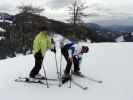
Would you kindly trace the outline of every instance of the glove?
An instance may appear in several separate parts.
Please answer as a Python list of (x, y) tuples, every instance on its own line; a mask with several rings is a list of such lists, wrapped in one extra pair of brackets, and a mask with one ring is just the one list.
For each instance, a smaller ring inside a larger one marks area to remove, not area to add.
[(51, 42), (53, 44), (55, 44), (54, 39), (52, 37)]
[(77, 56), (74, 56), (76, 60), (77, 58), (78, 63), (81, 63), (82, 58), (80, 56), (76, 55)]
[(50, 50), (55, 53), (56, 53), (56, 51), (55, 47), (52, 49)]

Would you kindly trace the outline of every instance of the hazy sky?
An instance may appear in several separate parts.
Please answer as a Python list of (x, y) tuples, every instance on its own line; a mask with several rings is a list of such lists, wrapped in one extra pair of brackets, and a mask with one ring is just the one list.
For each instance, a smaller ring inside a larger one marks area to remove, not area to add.
[[(108, 19), (112, 19), (133, 18), (133, 0), (80, 0), (84, 2), (85, 2), (86, 6), (87, 4), (89, 8), (85, 11), (91, 15), (85, 20), (91, 21), (96, 20)], [(69, 15), (68, 16), (67, 8), (71, 3), (72, 0), (0, 0), (0, 12), (8, 12), (13, 14), (17, 13), (16, 7), (23, 4), (32, 4), (34, 6), (41, 7), (45, 8), (45, 12), (44, 10), (43, 15), (47, 16), (47, 17), (63, 21), (67, 20)]]

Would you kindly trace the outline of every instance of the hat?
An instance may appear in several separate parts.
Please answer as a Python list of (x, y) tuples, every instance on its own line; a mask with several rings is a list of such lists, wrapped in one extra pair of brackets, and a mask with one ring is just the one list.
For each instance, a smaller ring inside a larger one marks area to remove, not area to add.
[(89, 49), (87, 46), (82, 46), (82, 53), (86, 53), (90, 50)]
[(42, 26), (38, 29), (41, 31), (47, 30), (47, 26)]

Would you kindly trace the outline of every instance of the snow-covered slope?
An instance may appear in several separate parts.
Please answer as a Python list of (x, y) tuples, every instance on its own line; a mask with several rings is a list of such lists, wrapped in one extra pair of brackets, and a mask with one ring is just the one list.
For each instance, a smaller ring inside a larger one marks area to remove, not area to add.
[[(3, 60), (0, 61), (0, 99), (3, 100), (69, 100), (122, 100), (133, 100), (133, 67), (133, 43), (100, 43), (98, 44), (87, 44), (90, 48), (90, 52), (87, 54), (83, 56), (83, 60), (81, 64), (81, 71), (88, 76), (96, 79), (103, 80), (103, 84), (98, 84), (90, 81), (86, 81), (85, 85), (89, 87), (86, 91), (79, 88), (73, 84), (72, 83), (72, 88), (67, 88), (69, 87), (69, 83), (64, 85), (63, 87), (59, 88), (57, 82), (53, 83), (54, 82), (50, 82), (50, 88), (46, 88), (46, 86), (42, 85), (34, 84), (18, 83), (14, 82), (14, 79), (19, 76), (28, 76), (28, 74), (32, 68), (34, 64), (34, 62), (33, 55), (24, 56), (20, 56), (16, 58), (9, 59)], [(56, 71), (55, 55), (49, 51), (46, 56), (44, 60), (44, 65), (46, 69), (47, 73), (47, 76), (53, 78), (57, 78)], [(57, 53), (58, 64), (59, 66), (60, 58), (60, 51), (59, 49)], [(62, 72), (64, 68), (66, 63), (63, 57), (62, 66)], [(78, 82), (83, 83), (81, 80)], [(41, 73), (43, 74), (42, 71), (41, 69)]]

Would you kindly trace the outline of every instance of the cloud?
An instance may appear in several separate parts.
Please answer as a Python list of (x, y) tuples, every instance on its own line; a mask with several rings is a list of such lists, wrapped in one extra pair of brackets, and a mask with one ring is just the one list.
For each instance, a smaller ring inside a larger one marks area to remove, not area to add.
[(10, 13), (14, 11), (15, 9), (14, 5), (13, 5), (9, 2), (4, 2), (0, 4), (0, 12), (5, 12)]
[[(85, 2), (85, 5), (88, 5), (88, 9), (84, 12), (87, 12), (89, 16), (89, 18), (96, 19), (117, 18), (131, 17), (133, 16), (132, 9), (133, 11), (133, 7), (132, 5), (133, 1), (132, 0), (128, 0), (121, 2), (121, 0), (92, 0), (94, 1), (86, 0), (82, 0), (80, 1)], [(68, 18), (65, 18), (69, 16), (66, 7), (68, 7), (74, 1), (72, 0), (1, 0), (0, 5), (0, 12), (4, 12), (11, 13), (15, 14), (17, 12), (17, 8), (16, 7), (22, 4), (32, 4), (33, 6), (42, 7), (45, 9), (44, 13), (44, 17), (45, 16), (52, 18), (60, 19), (63, 20)]]
[(106, 4), (98, 3), (94, 3), (89, 6), (88, 11), (90, 15), (91, 18), (97, 17), (98, 19), (105, 18), (121, 18), (132, 17), (133, 15), (132, 11), (131, 10), (131, 5), (128, 9), (128, 7), (124, 8), (122, 4), (122, 7), (120, 8), (117, 6), (111, 5), (107, 3), (108, 4), (104, 3)]
[(53, 9), (58, 9), (66, 7), (70, 4), (71, 4), (72, 0), (48, 0), (46, 4), (47, 4), (47, 6)]

